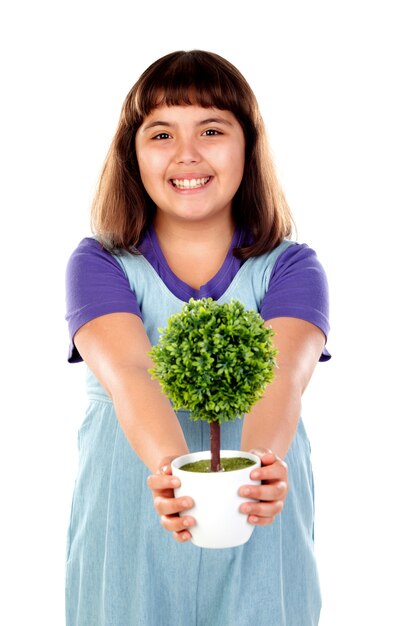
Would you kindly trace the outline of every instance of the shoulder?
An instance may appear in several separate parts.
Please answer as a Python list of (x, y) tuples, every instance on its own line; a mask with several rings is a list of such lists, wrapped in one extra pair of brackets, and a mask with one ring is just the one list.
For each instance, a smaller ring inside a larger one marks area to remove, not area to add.
[(277, 260), (277, 264), (281, 266), (298, 264), (303, 265), (310, 265), (321, 266), (316, 253), (315, 250), (305, 243), (300, 243), (293, 241), (288, 241), (288, 245), (281, 252)]
[(141, 316), (136, 296), (131, 289), (126, 275), (117, 259), (100, 244), (96, 239), (88, 237), (82, 240), (70, 256), (66, 271), (66, 318), (68, 322), (71, 342), (69, 361), (81, 360), (73, 344), (73, 338), (78, 329), (87, 322), (102, 315), (117, 312), (129, 312)]
[(305, 243), (289, 242), (289, 244), (278, 256), (273, 266), (270, 279), (271, 287), (273, 290), (276, 284), (285, 284), (300, 290), (308, 289), (312, 292), (320, 290), (326, 293), (328, 289), (327, 279), (325, 271), (314, 249), (309, 246)]
[(77, 255), (84, 254), (91, 254), (103, 252), (109, 254), (103, 247), (99, 241), (94, 237), (86, 237), (82, 239), (74, 250), (71, 256), (73, 257)]
[[(306, 244), (292, 242), (289, 246), (280, 253), (272, 269), (267, 291), (261, 305), (261, 313), (264, 319), (272, 319), (278, 317), (294, 317), (308, 321), (319, 327), (327, 337), (329, 330), (329, 301), (327, 277), (323, 267), (314, 250)], [(325, 352), (321, 360), (326, 360), (329, 355)]]
[(93, 259), (99, 259), (108, 262), (116, 263), (116, 261), (113, 254), (104, 248), (100, 242), (94, 237), (84, 237), (73, 251), (69, 258), (69, 262), (82, 262), (89, 261)]
[(273, 281), (283, 277), (298, 280), (304, 279), (318, 282), (327, 290), (327, 279), (325, 271), (314, 249), (305, 243), (291, 242), (278, 256), (275, 262), (272, 270), (271, 279)]
[(72, 283), (79, 283), (83, 284), (99, 280), (114, 276), (120, 278), (125, 276), (124, 272), (120, 264), (111, 252), (105, 249), (97, 239), (90, 237), (82, 239), (68, 260), (66, 271), (66, 276), (67, 284)]
[(300, 243), (290, 240), (284, 240), (270, 251), (256, 257), (252, 257), (248, 260), (254, 265), (254, 271), (263, 270), (267, 286), (271, 280), (274, 284), (274, 281), (282, 277), (289, 277), (301, 275), (318, 274), (320, 279), (326, 282), (326, 275), (322, 265), (314, 249), (305, 243)]

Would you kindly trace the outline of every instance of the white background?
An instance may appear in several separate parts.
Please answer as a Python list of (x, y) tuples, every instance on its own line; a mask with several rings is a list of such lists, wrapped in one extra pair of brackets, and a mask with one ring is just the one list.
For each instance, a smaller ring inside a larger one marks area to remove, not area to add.
[(74, 1), (66, 2), (38, 0), (34, 2), (14, 2), (1, 17), (1, 255), (1, 345), (3, 405), (0, 444), (1, 507), (0, 562), (2, 580), (1, 625), (63, 625), (64, 548), (76, 463), (76, 433), (85, 411), (83, 365), (67, 365), (67, 331), (64, 319), (64, 271), (68, 257), (81, 238), (89, 234), (89, 206), (100, 167), (114, 132), (123, 99), (143, 69), (160, 56), (176, 49), (203, 48), (224, 55), (243, 72), (258, 96), (280, 177), (298, 226), (298, 239), (315, 248), (329, 276), (331, 299), (330, 363), (319, 365), (304, 398), (304, 418), (312, 443), (316, 490), (316, 545), (323, 592), (322, 626), (397, 625), (405, 624), (404, 590), (403, 435), (403, 304), (402, 214), (404, 210), (404, 25), (399, 2), (320, 1), (178, 2)]

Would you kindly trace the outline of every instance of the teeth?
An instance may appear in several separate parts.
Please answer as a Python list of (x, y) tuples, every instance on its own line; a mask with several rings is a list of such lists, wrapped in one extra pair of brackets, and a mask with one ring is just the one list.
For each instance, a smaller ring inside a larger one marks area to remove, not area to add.
[(193, 189), (204, 186), (210, 179), (210, 177), (204, 177), (206, 178), (190, 179), (172, 179), (172, 182), (175, 187), (181, 189)]

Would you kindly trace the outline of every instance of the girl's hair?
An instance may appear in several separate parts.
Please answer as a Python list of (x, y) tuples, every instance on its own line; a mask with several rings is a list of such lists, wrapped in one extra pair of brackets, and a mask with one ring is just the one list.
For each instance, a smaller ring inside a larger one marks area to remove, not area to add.
[(119, 248), (134, 251), (155, 214), (155, 206), (141, 182), (135, 147), (135, 138), (137, 130), (152, 110), (161, 105), (185, 105), (194, 104), (204, 107), (213, 107), (232, 112), (242, 127), (246, 143), (244, 172), (241, 184), (233, 200), (232, 209), (236, 224), (246, 230), (252, 238), (251, 245), (234, 250), (235, 255), (243, 259), (270, 251), (283, 239), (291, 235), (293, 223), (289, 209), (277, 179), (268, 148), (265, 130), (254, 93), (241, 73), (229, 62), (216, 54), (198, 50), (173, 52), (159, 59), (144, 71), (127, 96), (123, 105), (117, 130), (106, 158), (92, 207), (92, 224), (93, 230), (105, 247), (111, 250)]

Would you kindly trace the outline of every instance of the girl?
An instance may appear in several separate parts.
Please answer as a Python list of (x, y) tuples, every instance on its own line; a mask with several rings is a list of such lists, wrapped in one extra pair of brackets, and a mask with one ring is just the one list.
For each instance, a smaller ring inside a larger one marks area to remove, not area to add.
[[(176, 626), (205, 625), (310, 626), (319, 623), (320, 596), (313, 550), (313, 489), (309, 444), (300, 415), (301, 396), (318, 361), (330, 358), (324, 347), (328, 329), (327, 285), (324, 273), (314, 252), (308, 246), (291, 241), (292, 220), (267, 150), (264, 128), (253, 92), (237, 68), (216, 54), (197, 51), (170, 53), (150, 66), (135, 84), (124, 102), (118, 127), (105, 163), (93, 207), (93, 226), (96, 237), (84, 239), (71, 256), (67, 271), (67, 316), (71, 338), (69, 362), (86, 361), (89, 407), (79, 434), (79, 467), (72, 507), (67, 556), (66, 604), (67, 626)], [(250, 523), (258, 526), (248, 543), (236, 548), (213, 550), (199, 549), (189, 541), (195, 520), (192, 515), (178, 516), (193, 507), (191, 498), (174, 498), (173, 488), (179, 483), (170, 474), (170, 459), (188, 452), (210, 448), (208, 425), (190, 420), (186, 411), (176, 412), (149, 375), (149, 350), (158, 340), (158, 328), (190, 298), (210, 297), (223, 302), (235, 298), (258, 311), (273, 328), (279, 353), (277, 378), (248, 416), (222, 425), (222, 448), (253, 450), (261, 456), (260, 484), (249, 493), (255, 500), (240, 507)]]

